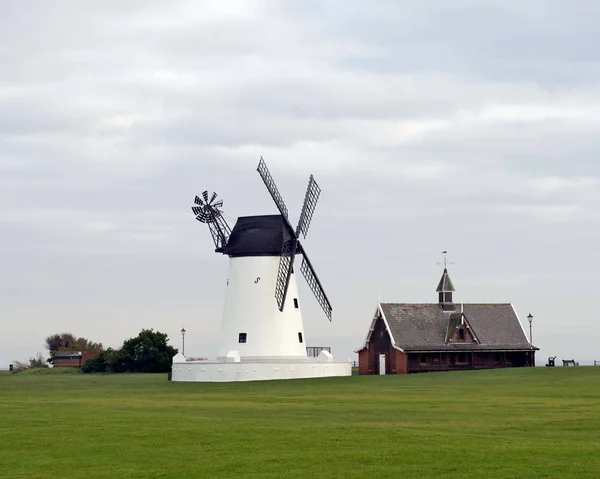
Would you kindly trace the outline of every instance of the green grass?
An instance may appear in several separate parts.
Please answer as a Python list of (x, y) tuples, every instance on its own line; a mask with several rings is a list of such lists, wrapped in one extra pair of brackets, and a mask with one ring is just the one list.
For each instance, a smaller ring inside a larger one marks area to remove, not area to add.
[(18, 373), (21, 377), (29, 375), (47, 375), (82, 374), (81, 370), (77, 368), (62, 367), (60, 368), (36, 368), (26, 369)]
[(218, 477), (345, 478), (597, 478), (600, 467), (600, 367), (550, 368), (535, 368), (424, 374), (404, 376), (362, 377), (233, 384), (169, 383), (164, 375), (1, 374), (0, 378), (0, 476), (13, 478), (214, 478)]

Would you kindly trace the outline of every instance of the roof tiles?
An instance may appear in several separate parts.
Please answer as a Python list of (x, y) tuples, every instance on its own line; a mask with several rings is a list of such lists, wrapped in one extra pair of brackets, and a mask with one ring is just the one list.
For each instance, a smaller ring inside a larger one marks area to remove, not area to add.
[[(517, 317), (513, 307), (510, 303), (488, 304), (456, 304), (456, 312), (444, 312), (438, 303), (424, 304), (392, 303), (381, 303), (381, 307), (396, 345), (405, 351), (416, 350), (426, 351), (431, 350), (439, 351), (450, 350), (530, 350), (531, 346)], [(445, 344), (450, 316), (455, 319), (455, 314), (459, 312), (459, 305), (479, 342), (475, 343), (466, 342)]]

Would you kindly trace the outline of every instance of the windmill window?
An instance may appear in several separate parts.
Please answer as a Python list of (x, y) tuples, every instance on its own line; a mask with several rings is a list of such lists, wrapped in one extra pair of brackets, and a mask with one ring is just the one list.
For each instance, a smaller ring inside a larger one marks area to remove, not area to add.
[(302, 332), (298, 332), (298, 338), (300, 343), (303, 343), (303, 337)]
[(239, 333), (239, 343), (246, 343), (247, 341), (247, 333)]
[(298, 300), (299, 299), (295, 298), (293, 299), (294, 305), (294, 306), (297, 310), (299, 307), (299, 305)]
[(463, 328), (459, 329), (459, 339), (460, 341), (464, 341), (465, 339), (465, 332)]

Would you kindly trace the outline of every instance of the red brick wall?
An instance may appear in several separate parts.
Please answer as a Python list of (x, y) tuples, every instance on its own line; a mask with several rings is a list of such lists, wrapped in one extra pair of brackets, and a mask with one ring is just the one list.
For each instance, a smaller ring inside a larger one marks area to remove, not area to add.
[(79, 367), (79, 359), (70, 359), (58, 358), (54, 360), (54, 367)]
[[(454, 344), (467, 342), (465, 343), (471, 343), (475, 342), (474, 336), (473, 335), (469, 328), (464, 327), (460, 327), (456, 329), (455, 330), (451, 336), (451, 342)], [(464, 332), (464, 340), (460, 341), (459, 331), (461, 328)]]
[(397, 350), (395, 350), (396, 358), (396, 374), (407, 374), (408, 372), (408, 356), (407, 354)]
[[(80, 359), (70, 359), (56, 358), (54, 361), (54, 367), (80, 367)], [(101, 351), (87, 351), (83, 353), (81, 360), (81, 366), (83, 366), (88, 360), (93, 358), (99, 355)]]
[(369, 367), (369, 349), (365, 349), (359, 352), (359, 375), (365, 375), (369, 374), (368, 369), (369, 371), (368, 365)]
[(386, 370), (387, 374), (406, 374), (408, 370), (407, 365), (407, 355), (393, 348), (389, 335), (381, 318), (376, 323), (367, 348), (359, 352), (359, 375), (368, 375), (379, 374), (379, 354), (385, 354), (386, 358)]

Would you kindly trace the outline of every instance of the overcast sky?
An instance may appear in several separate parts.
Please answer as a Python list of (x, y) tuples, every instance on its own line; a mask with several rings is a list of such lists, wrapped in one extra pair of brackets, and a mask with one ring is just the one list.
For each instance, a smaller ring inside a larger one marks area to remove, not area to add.
[(378, 301), (435, 302), (442, 250), (448, 249), (457, 302), (513, 302), (524, 325), (529, 311), (534, 315), (533, 342), (540, 348), (538, 365), (549, 356), (600, 361), (600, 325), (598, 307), (600, 220), (600, 3), (593, 1), (338, 1), (57, 1), (0, 0), (0, 367), (43, 351), (44, 336), (67, 331), (116, 348), (145, 327), (167, 332), (175, 346), (180, 347), (180, 329), (185, 325), (187, 354), (210, 357), (215, 354), (229, 258), (214, 253), (208, 229), (193, 218), (190, 208), (194, 196), (205, 189), (219, 192), (227, 217), (277, 212), (255, 168), (263, 155), (296, 222), (310, 172), (323, 189), (305, 246), (334, 307), (333, 322), (328, 322), (301, 278), (299, 282), (308, 345), (331, 345), (335, 355), (350, 355), (363, 341)]

